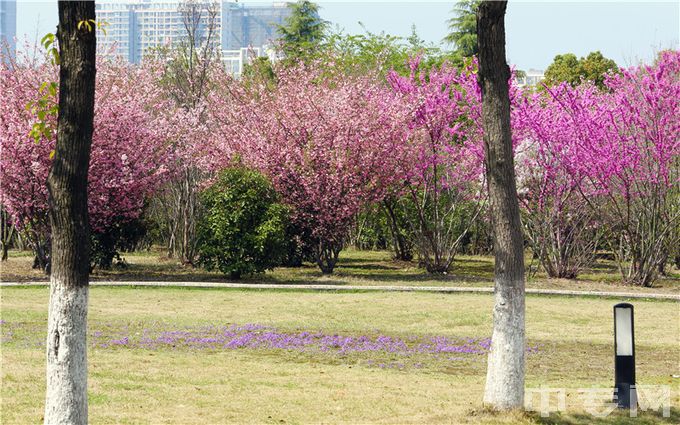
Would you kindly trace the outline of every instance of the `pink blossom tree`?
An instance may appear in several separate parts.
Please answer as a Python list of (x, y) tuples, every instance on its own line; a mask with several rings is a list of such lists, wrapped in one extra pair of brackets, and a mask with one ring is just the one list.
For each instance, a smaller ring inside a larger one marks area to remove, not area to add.
[[(50, 153), (54, 148), (54, 138), (42, 140), (38, 143), (34, 142), (29, 133), (36, 118), (27, 106), (40, 96), (39, 91), (43, 82), (56, 79), (54, 72), (46, 67), (33, 64), (22, 69), (11, 70), (6, 61), (0, 61), (0, 90), (3, 94), (3, 100), (0, 104), (0, 201), (15, 226), (23, 232), (28, 243), (36, 254), (35, 267), (46, 268), (49, 248), (49, 224), (46, 182), (50, 164)], [(57, 121), (51, 117), (53, 126)]]
[(607, 195), (608, 207), (604, 212), (604, 221), (616, 237), (610, 241), (625, 281), (642, 286), (650, 286), (657, 277), (659, 268), (666, 262), (669, 247), (676, 247), (680, 242), (680, 235), (677, 230), (680, 225), (680, 112), (680, 51), (668, 51), (662, 53), (655, 65), (632, 68), (607, 78), (604, 83), (611, 92), (610, 102), (605, 103), (606, 113), (599, 129), (595, 122), (587, 126), (590, 158), (588, 162), (591, 179)]
[[(599, 199), (588, 179), (582, 162), (584, 153), (579, 141), (583, 134), (573, 125), (575, 117), (566, 110), (555, 96), (542, 92), (527, 94), (517, 105), (513, 113), (513, 130), (515, 137), (522, 140), (517, 150), (516, 164), (522, 220), (532, 251), (549, 277), (574, 279), (583, 268), (592, 264), (602, 235), (598, 219)], [(551, 89), (552, 95), (571, 88), (565, 84)], [(599, 96), (600, 92), (593, 87), (581, 88), (592, 96)], [(589, 116), (594, 111), (587, 109), (580, 112)]]
[(405, 132), (406, 110), (397, 95), (368, 76), (338, 78), (323, 74), (319, 68), (301, 66), (277, 71), (277, 85), (273, 88), (267, 84), (254, 84), (246, 87), (236, 82), (229, 83), (227, 92), (213, 98), (213, 111), (222, 129), (220, 135), (225, 158), (231, 155), (240, 156), (245, 163), (264, 172), (292, 209), (292, 221), (311, 236), (315, 248), (317, 264), (323, 273), (332, 273), (348, 230), (363, 205), (381, 200), (392, 183), (398, 178), (395, 172), (405, 157)]
[[(155, 119), (165, 107), (158, 101), (157, 74), (150, 68), (135, 68), (104, 62), (99, 64), (97, 72), (94, 129), (88, 188), (88, 208), (93, 232), (102, 232), (115, 222), (123, 222), (137, 218), (141, 212), (146, 197), (155, 190), (166, 170), (167, 154), (163, 129)], [(0, 70), (0, 87), (5, 98), (0, 107), (1, 116), (0, 121), (0, 189), (3, 207), (8, 211), (16, 226), (26, 234), (37, 256), (37, 266), (47, 267), (49, 229), (46, 179), (50, 167), (55, 141), (55, 115), (43, 112), (57, 101), (58, 92), (44, 90), (56, 79), (55, 68), (47, 64), (31, 63), (11, 69), (5, 65)], [(30, 134), (36, 122), (42, 122), (46, 127), (36, 142)], [(41, 101), (44, 105), (36, 108)]]

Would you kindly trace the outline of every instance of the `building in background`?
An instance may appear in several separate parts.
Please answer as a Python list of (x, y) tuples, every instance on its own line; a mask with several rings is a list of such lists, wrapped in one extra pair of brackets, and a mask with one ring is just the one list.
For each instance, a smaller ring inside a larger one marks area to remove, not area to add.
[(16, 49), (16, 0), (0, 0), (0, 51), (5, 55), (14, 56)]
[(222, 5), (222, 16), (223, 20), (222, 35), (222, 49), (227, 50), (234, 50), (246, 47), (250, 47), (263, 49), (267, 46), (271, 46), (278, 37), (277, 30), (279, 25), (283, 25), (286, 19), (291, 13), (285, 2), (278, 2), (270, 4), (248, 5), (224, 1)]
[(237, 78), (242, 74), (245, 65), (252, 62), (257, 57), (263, 56), (264, 52), (261, 48), (243, 47), (239, 49), (229, 50), (221, 50), (221, 60), (226, 70), (232, 75)]
[(118, 57), (133, 63), (137, 63), (138, 52), (136, 40), (138, 31), (137, 29), (135, 9), (140, 5), (138, 3), (130, 2), (99, 1), (95, 3), (97, 20), (101, 22), (106, 22), (105, 30), (106, 34), (98, 33), (97, 40), (97, 50), (99, 54)]
[(544, 78), (544, 71), (542, 70), (530, 69), (525, 72), (524, 76), (520, 77), (515, 76), (515, 81), (519, 87), (530, 86), (535, 86), (539, 84)]
[[(186, 38), (187, 34), (185, 26), (186, 8), (187, 2), (183, 0), (101, 0), (96, 3), (98, 20), (107, 22), (106, 34), (97, 37), (98, 51), (107, 56), (118, 57), (138, 65), (152, 49), (173, 44)], [(199, 37), (204, 36), (210, 25), (208, 9), (213, 10), (216, 15), (214, 21), (214, 32), (215, 48), (221, 52), (222, 61), (233, 74), (240, 75), (244, 65), (255, 56), (260, 56), (265, 52), (270, 50), (277, 37), (277, 25), (282, 25), (291, 12), (284, 1), (272, 4), (244, 5), (233, 1), (219, 0), (193, 0), (193, 4), (197, 6), (201, 13), (199, 20)]]
[[(215, 31), (214, 42), (219, 43), (221, 31), (221, 8), (219, 2), (203, 1), (199, 0), (191, 2), (176, 0), (167, 0), (163, 1), (153, 0), (101, 0), (96, 3), (98, 21), (106, 22), (106, 34), (98, 37), (98, 51), (105, 55), (119, 57), (136, 64), (140, 63), (145, 55), (155, 48), (171, 45), (187, 38), (187, 32), (185, 24), (187, 17), (197, 23), (196, 35), (199, 39), (204, 38), (210, 26)], [(194, 9), (187, 8), (186, 4), (192, 4)], [(211, 17), (210, 8), (214, 9)], [(196, 44), (202, 44), (200, 40)]]

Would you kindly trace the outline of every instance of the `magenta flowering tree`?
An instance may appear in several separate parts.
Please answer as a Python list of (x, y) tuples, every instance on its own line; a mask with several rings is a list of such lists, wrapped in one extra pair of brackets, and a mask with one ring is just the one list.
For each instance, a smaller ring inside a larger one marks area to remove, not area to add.
[(405, 131), (406, 111), (398, 96), (369, 77), (343, 77), (323, 76), (320, 68), (301, 66), (278, 70), (276, 88), (265, 85), (244, 87), (237, 82), (229, 83), (227, 92), (213, 98), (212, 102), (226, 106), (213, 106), (213, 111), (222, 128), (223, 158), (236, 155), (246, 164), (262, 171), (270, 178), (285, 202), (291, 206), (293, 223), (309, 234), (315, 247), (317, 263), (323, 273), (332, 273), (348, 231), (356, 215), (365, 204), (381, 201), (390, 186), (398, 177), (395, 171), (405, 159)]
[[(592, 264), (602, 234), (598, 217), (600, 198), (590, 183), (583, 161), (584, 152), (579, 141), (583, 134), (573, 124), (576, 117), (564, 107), (556, 97), (541, 92), (528, 95), (518, 102), (512, 114), (514, 136), (522, 141), (517, 149), (516, 162), (520, 205), (523, 223), (529, 243), (540, 264), (550, 277), (575, 279), (582, 269)], [(594, 97), (602, 94), (593, 87), (579, 89)], [(592, 119), (593, 110), (587, 108), (579, 111), (586, 116), (577, 119)], [(552, 95), (571, 88), (565, 84), (551, 89)]]
[(680, 224), (680, 127), (680, 51), (666, 51), (661, 54), (655, 65), (632, 68), (607, 78), (604, 83), (611, 92), (610, 101), (606, 103), (606, 113), (600, 129), (593, 123), (587, 126), (590, 158), (589, 178), (607, 195), (608, 207), (604, 212), (604, 220), (616, 237), (609, 239), (626, 282), (649, 287), (656, 278), (659, 270), (667, 260), (669, 249), (680, 243), (678, 228)]
[[(600, 92), (589, 86), (571, 87), (564, 85), (548, 90), (547, 97), (534, 97), (521, 105), (514, 126), (536, 145), (530, 162), (540, 167), (538, 172), (526, 163), (523, 173), (525, 206), (530, 225), (535, 222), (542, 249), (551, 244), (559, 245), (548, 249), (564, 256), (565, 270), (574, 269), (574, 258), (581, 257), (595, 248), (587, 243), (598, 225), (607, 232), (607, 241), (619, 265), (624, 281), (646, 287), (653, 283), (671, 251), (680, 241), (678, 231), (680, 212), (678, 188), (680, 179), (680, 141), (677, 136), (680, 129), (680, 52), (663, 52), (655, 65), (632, 68), (605, 79), (606, 92)], [(569, 246), (575, 247), (563, 253), (559, 250)]]
[(401, 191), (405, 196), (405, 208), (412, 209), (410, 225), (420, 259), (429, 273), (444, 273), (449, 270), (460, 247), (471, 226), (477, 218), (483, 205), (483, 146), (481, 142), (480, 111), (481, 94), (474, 75), (474, 63), (460, 72), (447, 64), (421, 72), (419, 58), (413, 58), (409, 63), (411, 72), (408, 77), (401, 76), (394, 71), (388, 74), (388, 81), (394, 90), (403, 95), (411, 111), (409, 124), (410, 134), (408, 160), (400, 164), (400, 174), (403, 179)]
[[(94, 128), (88, 187), (88, 205), (91, 227), (94, 233), (103, 232), (115, 222), (123, 222), (137, 218), (141, 212), (146, 197), (155, 190), (166, 170), (167, 152), (161, 128), (156, 125), (155, 118), (164, 107), (157, 101), (158, 91), (154, 84), (158, 76), (151, 69), (122, 66), (104, 62), (98, 65), (96, 88)], [(44, 90), (56, 78), (55, 69), (51, 65), (31, 63), (11, 70), (7, 67), (0, 68), (0, 87), (5, 98), (0, 108), (0, 137), (2, 153), (0, 157), (0, 189), (3, 207), (8, 211), (17, 228), (23, 231), (35, 252), (38, 266), (46, 268), (48, 259), (49, 224), (46, 181), (51, 162), (55, 141), (56, 115), (42, 112), (57, 102), (58, 92)], [(36, 122), (44, 123), (44, 130), (36, 140), (30, 134)], [(34, 107), (40, 102), (46, 107)]]

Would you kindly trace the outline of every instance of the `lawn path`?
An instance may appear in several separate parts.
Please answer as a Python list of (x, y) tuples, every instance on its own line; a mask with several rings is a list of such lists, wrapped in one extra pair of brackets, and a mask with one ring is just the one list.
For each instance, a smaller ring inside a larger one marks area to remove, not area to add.
[[(428, 286), (354, 285), (311, 284), (267, 284), (212, 282), (195, 282), (189, 281), (185, 282), (167, 281), (92, 281), (90, 286), (155, 287), (219, 288), (233, 289), (302, 290), (347, 292), (366, 291), (399, 292), (459, 293), (493, 293), (493, 287), (450, 287)], [(680, 300), (680, 295), (652, 293), (639, 293), (608, 291), (594, 291), (537, 289), (527, 288), (526, 293), (532, 295), (559, 296), (577, 296), (634, 299)], [(49, 282), (0, 282), (0, 287), (12, 287), (47, 286)]]

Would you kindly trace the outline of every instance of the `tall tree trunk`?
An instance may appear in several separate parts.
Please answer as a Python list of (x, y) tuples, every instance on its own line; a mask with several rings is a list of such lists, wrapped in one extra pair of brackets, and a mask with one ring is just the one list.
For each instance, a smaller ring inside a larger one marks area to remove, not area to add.
[(478, 80), (482, 91), (482, 113), (484, 133), (486, 170), (494, 239), (495, 269), (495, 304), (493, 312), (493, 331), (488, 363), (484, 402), (497, 409), (523, 408), (525, 364), (525, 304), (523, 242), (515, 179), (510, 123), (509, 79), (510, 70), (506, 62), (504, 18), (507, 3), (503, 1), (483, 1), (477, 10), (477, 27), (479, 58)]
[(52, 253), (47, 344), (47, 388), (44, 420), (46, 424), (66, 423), (75, 424), (86, 424), (88, 420), (87, 395), (87, 357), (86, 344), (89, 266), (89, 229), (87, 205), (87, 180), (93, 129), (95, 77), (95, 26), (78, 23), (95, 19), (95, 6), (93, 1), (58, 1), (59, 23), (57, 32), (60, 54), (59, 110), (57, 128), (57, 139), (53, 163), (48, 179), (52, 241)]

